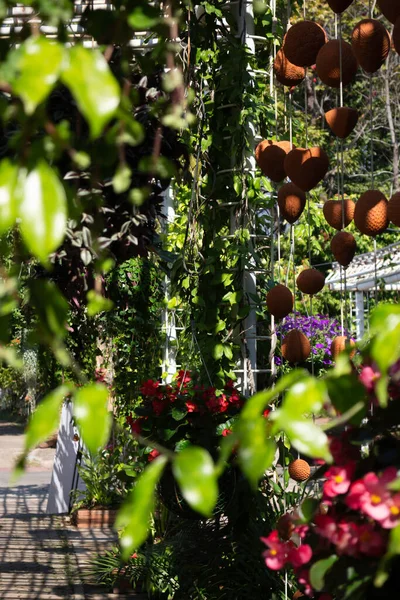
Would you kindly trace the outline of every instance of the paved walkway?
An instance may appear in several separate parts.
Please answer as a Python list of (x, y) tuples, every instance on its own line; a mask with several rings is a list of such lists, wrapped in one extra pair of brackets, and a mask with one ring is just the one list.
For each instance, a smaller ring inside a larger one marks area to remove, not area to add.
[(10, 487), (9, 482), (13, 461), (20, 453), (23, 443), (23, 433), (18, 425), (0, 422), (0, 600), (55, 600), (60, 599), (83, 600), (96, 600), (121, 597), (113, 594), (104, 593), (104, 589), (93, 586), (87, 576), (87, 566), (93, 554), (109, 548), (115, 541), (115, 534), (110, 530), (78, 530), (69, 524), (69, 518), (46, 515), (47, 497), (54, 451), (44, 450), (35, 450), (29, 464), (27, 471), (15, 487)]

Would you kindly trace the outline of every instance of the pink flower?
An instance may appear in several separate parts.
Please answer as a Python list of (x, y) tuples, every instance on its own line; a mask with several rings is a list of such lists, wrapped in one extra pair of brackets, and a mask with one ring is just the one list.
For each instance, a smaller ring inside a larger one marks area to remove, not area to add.
[(337, 553), (341, 555), (356, 556), (358, 555), (359, 531), (356, 523), (347, 519), (343, 519), (338, 524), (334, 541)]
[(389, 516), (379, 523), (385, 529), (390, 529), (395, 527), (399, 524), (400, 518), (400, 493), (395, 493), (391, 498), (388, 503), (389, 509)]
[(332, 498), (338, 495), (345, 494), (349, 490), (351, 483), (351, 479), (355, 470), (355, 465), (353, 462), (349, 462), (348, 464), (342, 467), (336, 467), (334, 466), (329, 468), (325, 475), (326, 479), (323, 488), (323, 495), (328, 498)]
[(314, 520), (317, 530), (318, 534), (333, 543), (335, 543), (336, 539), (337, 530), (337, 526), (336, 522), (334, 518), (328, 515), (317, 515)]
[(386, 486), (397, 477), (397, 471), (395, 467), (388, 467), (379, 478), (375, 473), (371, 472), (367, 473), (362, 479), (357, 481), (351, 486), (350, 491), (346, 499), (347, 506), (355, 510), (360, 510), (380, 523), (385, 523), (385, 527), (388, 528), (395, 525), (390, 524), (390, 516), (393, 512), (395, 517), (398, 517), (398, 508), (393, 503), (391, 492)]
[(263, 554), (267, 567), (273, 570), (279, 570), (283, 568), (288, 561), (289, 547), (290, 542), (284, 542), (280, 541), (277, 530), (273, 530), (266, 538), (262, 537), (261, 541), (269, 547)]
[(160, 455), (160, 452), (155, 449), (153, 449), (147, 456), (148, 462), (152, 462), (154, 459)]
[(361, 553), (371, 557), (379, 557), (383, 555), (386, 550), (387, 542), (383, 533), (380, 531), (375, 530), (372, 524), (368, 523), (359, 526), (359, 549)]
[(298, 568), (304, 565), (310, 561), (312, 557), (312, 551), (311, 547), (307, 544), (300, 545), (302, 546), (290, 548), (288, 555), (288, 562), (291, 563), (294, 568)]
[(267, 566), (272, 570), (280, 570), (288, 563), (292, 564), (294, 568), (298, 568), (309, 562), (312, 557), (312, 551), (310, 546), (306, 544), (296, 547), (294, 543), (290, 541), (282, 542), (279, 538), (278, 530), (273, 530), (267, 538), (261, 538), (261, 541), (267, 545), (268, 549), (263, 554)]
[(306, 596), (308, 596), (312, 597), (313, 595), (313, 589), (310, 583), (309, 573), (309, 569), (301, 569), (301, 570), (297, 572), (297, 577), (298, 583), (304, 587), (304, 592)]
[(380, 379), (380, 374), (378, 370), (373, 368), (373, 366), (363, 366), (359, 378), (360, 382), (363, 384), (367, 392), (370, 394), (374, 393), (376, 382)]

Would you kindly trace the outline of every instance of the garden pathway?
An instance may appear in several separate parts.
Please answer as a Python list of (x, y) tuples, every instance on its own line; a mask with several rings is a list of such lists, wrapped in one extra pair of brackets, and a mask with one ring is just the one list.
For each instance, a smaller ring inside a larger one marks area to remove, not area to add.
[(0, 600), (56, 600), (60, 599), (83, 600), (103, 600), (120, 597), (113, 594), (109, 594), (89, 584), (85, 573), (92, 554), (110, 547), (115, 538), (111, 530), (100, 530), (82, 531), (70, 526), (68, 517), (52, 516), (46, 514), (48, 488), (50, 483), (52, 458), (51, 452), (35, 450), (27, 472), (15, 486), (10, 486), (9, 482), (13, 461), (20, 452), (23, 442), (23, 433), (20, 426), (10, 423), (0, 422)]

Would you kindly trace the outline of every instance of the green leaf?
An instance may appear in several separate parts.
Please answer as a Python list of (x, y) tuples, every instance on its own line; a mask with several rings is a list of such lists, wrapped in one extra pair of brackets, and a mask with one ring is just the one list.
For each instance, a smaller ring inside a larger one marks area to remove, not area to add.
[(174, 407), (171, 411), (171, 414), (173, 418), (175, 421), (179, 421), (183, 420), (186, 416), (187, 414), (187, 410)]
[(324, 578), (327, 573), (338, 560), (338, 555), (332, 555), (325, 559), (320, 560), (313, 564), (310, 570), (310, 580), (312, 587), (318, 591), (322, 591), (324, 587)]
[(192, 508), (207, 517), (211, 516), (213, 510), (217, 501), (218, 495), (218, 485), (216, 473), (213, 461), (210, 454), (203, 448), (196, 446), (192, 446), (177, 454), (172, 466), (174, 475), (180, 487), (183, 497)]
[(371, 323), (370, 328), (373, 335), (371, 342), (371, 356), (378, 366), (379, 370), (381, 371), (382, 377), (377, 386), (377, 395), (381, 406), (387, 406), (387, 382), (385, 379), (389, 369), (400, 357), (400, 307), (393, 305), (382, 305), (373, 310), (371, 317)]
[(312, 377), (308, 377), (293, 384), (289, 389), (283, 401), (282, 408), (289, 417), (295, 419), (307, 413), (318, 412), (322, 407), (326, 398), (326, 386), (324, 381)]
[(128, 24), (136, 31), (146, 31), (154, 27), (158, 23), (159, 19), (159, 14), (158, 10), (154, 6), (142, 4), (134, 8), (130, 13), (128, 17)]
[(239, 440), (238, 458), (241, 469), (248, 479), (251, 485), (255, 488), (267, 469), (270, 467), (273, 461), (276, 449), (275, 442), (267, 437), (266, 419), (259, 415), (252, 420), (240, 420), (235, 430)]
[(326, 383), (329, 396), (333, 405), (340, 414), (344, 414), (359, 402), (363, 402), (364, 408), (361, 410), (349, 420), (349, 423), (356, 426), (359, 425), (366, 414), (366, 397), (365, 388), (354, 374), (350, 374), (337, 377), (326, 377)]
[(389, 576), (389, 569), (392, 559), (399, 555), (400, 555), (400, 525), (391, 530), (389, 540), (388, 548), (386, 553), (381, 560), (378, 567), (374, 582), (375, 586), (379, 588), (383, 586), (387, 580)]
[(29, 284), (30, 294), (30, 298), (37, 314), (40, 324), (42, 330), (50, 339), (55, 336), (62, 339), (66, 334), (66, 326), (69, 308), (66, 300), (54, 282), (42, 279), (33, 279)]
[(25, 453), (47, 438), (56, 430), (59, 423), (60, 415), (60, 407), (65, 397), (70, 391), (68, 386), (60, 386), (48, 394), (40, 403), (33, 414), (29, 422), (25, 438)]
[(57, 176), (47, 163), (41, 160), (37, 164), (35, 168), (28, 172), (23, 168), (19, 173), (20, 192), (21, 196), (18, 208), (18, 215), (20, 219), (20, 230), (25, 243), (28, 248), (45, 266), (48, 262), (48, 255), (57, 249), (63, 240), (65, 234), (67, 215), (67, 200), (64, 188)]
[(96, 383), (94, 384), (89, 384), (77, 390), (74, 398), (73, 409), (74, 415), (84, 443), (91, 454), (95, 454), (99, 449), (105, 445), (109, 437), (111, 426), (111, 417), (108, 408), (108, 401), (109, 393), (106, 386)]
[(290, 440), (291, 444), (295, 447), (298, 452), (314, 458), (321, 458), (328, 462), (332, 462), (332, 457), (329, 450), (329, 442), (325, 433), (310, 420), (306, 419), (292, 420), (286, 421), (286, 413), (281, 413), (280, 417), (283, 417), (283, 421), (279, 421), (279, 428), (284, 431)]
[(158, 456), (143, 472), (138, 479), (133, 489), (127, 497), (117, 516), (116, 525), (118, 529), (123, 528), (120, 538), (122, 550), (122, 558), (126, 561), (134, 550), (138, 549), (146, 539), (148, 535), (150, 527), (150, 517), (154, 509), (155, 501), (155, 488), (161, 476), (168, 459), (164, 456)]
[(299, 369), (295, 369), (280, 379), (274, 388), (262, 391), (256, 394), (247, 401), (244, 406), (241, 413), (241, 419), (252, 419), (263, 412), (269, 403), (271, 403), (274, 398), (289, 388), (295, 383), (309, 376), (307, 371)]
[(120, 194), (128, 190), (131, 183), (131, 179), (132, 173), (131, 169), (126, 165), (120, 165), (114, 175), (112, 182), (113, 188), (116, 194)]
[(35, 36), (27, 39), (15, 52), (15, 56), (13, 66), (15, 69), (15, 76), (9, 81), (12, 87), (13, 93), (19, 96), (22, 100), (27, 114), (32, 114), (40, 103), (44, 101), (56, 83), (61, 72), (65, 51), (63, 46), (57, 42), (48, 39), (44, 37), (39, 37)]
[(62, 74), (62, 79), (73, 95), (82, 113), (89, 124), (92, 137), (96, 138), (101, 134), (104, 127), (114, 115), (120, 101), (120, 88), (110, 69), (106, 60), (99, 50), (90, 50), (77, 45), (69, 49), (68, 56), (68, 63)]
[(90, 290), (87, 294), (87, 298), (88, 302), (87, 307), (88, 316), (92, 317), (101, 312), (111, 310), (115, 304), (111, 300), (106, 298), (99, 294), (94, 290)]
[(310, 523), (318, 511), (320, 507), (320, 500), (313, 498), (306, 498), (300, 506), (299, 514), (303, 523)]
[(214, 346), (213, 353), (213, 358), (216, 360), (220, 360), (224, 354), (224, 345), (222, 344), (217, 344)]
[(18, 179), (18, 167), (12, 164), (8, 159), (5, 159), (0, 162), (0, 235), (4, 234), (7, 230), (13, 226), (16, 218), (17, 208), (17, 202), (16, 191)]

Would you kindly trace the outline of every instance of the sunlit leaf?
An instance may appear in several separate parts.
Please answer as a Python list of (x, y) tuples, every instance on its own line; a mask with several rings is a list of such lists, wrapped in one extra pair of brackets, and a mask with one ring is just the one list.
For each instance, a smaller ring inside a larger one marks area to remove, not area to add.
[(25, 243), (29, 250), (44, 264), (48, 264), (48, 255), (57, 249), (63, 240), (65, 234), (67, 214), (67, 201), (64, 188), (53, 169), (43, 161), (39, 161), (35, 168), (28, 172), (21, 168), (19, 174), (19, 181), (21, 198), (18, 208), (18, 215), (20, 219), (20, 230)]
[(73, 95), (82, 113), (88, 122), (93, 139), (97, 137), (102, 133), (104, 127), (114, 115), (120, 101), (120, 88), (108, 65), (106, 60), (99, 50), (92, 50), (76, 45), (69, 49), (67, 65), (62, 74), (62, 79)]
[(100, 294), (96, 293), (95, 290), (90, 290), (87, 294), (87, 301), (88, 299), (87, 309), (88, 315), (91, 317), (101, 312), (111, 310), (113, 307), (113, 302), (109, 299), (106, 298)]
[(281, 408), (286, 412), (289, 417), (295, 419), (305, 414), (319, 411), (322, 407), (326, 399), (326, 385), (324, 381), (309, 377), (295, 383), (291, 386), (286, 394)]
[(130, 13), (128, 17), (128, 23), (134, 30), (139, 31), (145, 31), (155, 26), (158, 22), (159, 18), (159, 14), (158, 10), (154, 7), (150, 5), (138, 4)]
[(391, 530), (386, 554), (384, 555), (379, 564), (376, 574), (374, 582), (375, 586), (379, 588), (383, 586), (386, 582), (389, 576), (389, 571), (391, 560), (400, 554), (400, 525), (396, 525), (398, 526)]
[(216, 503), (218, 496), (218, 483), (214, 463), (209, 453), (204, 448), (191, 446), (178, 453), (173, 463), (173, 473), (180, 487), (183, 497), (192, 508), (207, 517), (211, 515)]
[(0, 236), (13, 226), (16, 218), (17, 204), (16, 191), (18, 179), (18, 170), (17, 166), (12, 164), (8, 159), (5, 159), (0, 162)]
[(133, 489), (129, 494), (124, 503), (117, 516), (116, 525), (118, 529), (123, 529), (120, 538), (123, 559), (127, 560), (134, 550), (136, 550), (146, 539), (148, 535), (150, 526), (150, 517), (154, 509), (155, 501), (155, 488), (159, 480), (167, 462), (167, 458), (163, 456), (158, 456), (155, 460), (150, 463), (139, 477)]
[(108, 441), (111, 425), (111, 417), (108, 408), (108, 401), (109, 393), (105, 385), (97, 384), (90, 384), (78, 389), (74, 397), (73, 410), (83, 441), (90, 453), (95, 454)]
[(327, 377), (326, 382), (330, 399), (336, 410), (341, 414), (345, 413), (360, 402), (363, 409), (361, 410), (349, 420), (349, 423), (356, 426), (359, 425), (366, 414), (367, 406), (365, 388), (354, 373), (347, 375), (342, 375), (338, 377)]
[(57, 429), (59, 422), (61, 405), (65, 397), (69, 392), (68, 386), (60, 386), (48, 394), (40, 403), (33, 414), (28, 425), (25, 437), (25, 452), (27, 452), (52, 434)]
[(276, 449), (275, 442), (267, 437), (266, 419), (259, 415), (252, 420), (240, 420), (235, 430), (239, 440), (238, 458), (241, 469), (246, 476), (252, 486), (256, 487), (259, 481), (266, 471), (271, 465), (273, 461)]
[(274, 431), (284, 431), (288, 437), (291, 443), (298, 452), (314, 458), (321, 458), (328, 462), (333, 461), (329, 450), (329, 444), (327, 435), (316, 425), (309, 419), (304, 418), (300, 419), (292, 419), (288, 418), (287, 413), (279, 409), (270, 415), (274, 420)]
[(55, 41), (51, 41), (44, 37), (33, 36), (27, 39), (15, 52), (16, 54), (13, 65), (15, 69), (15, 77), (10, 82), (13, 92), (21, 98), (24, 104), (25, 109), (28, 114), (32, 114), (40, 103), (44, 101), (58, 80), (61, 71), (64, 55), (64, 46)]

